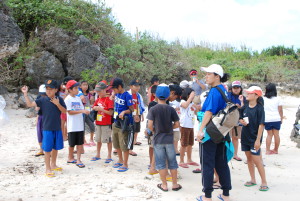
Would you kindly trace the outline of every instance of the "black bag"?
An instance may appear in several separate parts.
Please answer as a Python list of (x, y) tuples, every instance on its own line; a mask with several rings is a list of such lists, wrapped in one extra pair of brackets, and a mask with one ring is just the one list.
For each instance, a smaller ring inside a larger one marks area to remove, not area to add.
[(98, 111), (92, 110), (88, 116), (88, 119), (89, 117), (92, 122), (93, 122), (97, 119), (97, 115)]
[(232, 128), (238, 124), (239, 116), (239, 114), (238, 107), (228, 99), (222, 90), (222, 89), (217, 86), (215, 88), (218, 90), (227, 104), (227, 105), (224, 109), (219, 111), (216, 115), (212, 117), (208, 124), (206, 126), (206, 131), (209, 135), (211, 139), (214, 143), (218, 144), (225, 141), (228, 141), (228, 135), (229, 131), (233, 129)]
[(118, 116), (116, 119), (115, 126), (118, 128), (122, 129), (122, 132), (129, 131), (129, 118), (128, 116), (124, 116), (123, 120), (122, 118), (121, 120)]

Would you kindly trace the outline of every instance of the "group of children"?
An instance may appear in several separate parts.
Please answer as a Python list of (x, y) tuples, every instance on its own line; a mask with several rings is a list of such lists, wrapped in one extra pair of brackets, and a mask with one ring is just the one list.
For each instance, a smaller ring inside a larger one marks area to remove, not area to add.
[[(69, 139), (69, 154), (67, 162), (76, 164), (80, 168), (86, 167), (81, 160), (81, 155), (84, 151), (83, 144), (96, 145), (96, 155), (90, 160), (95, 161), (102, 159), (100, 155), (102, 143), (107, 143), (108, 154), (104, 163), (112, 163), (112, 145), (118, 157), (113, 166), (119, 172), (129, 171), (128, 161), (129, 155), (133, 155), (133, 145), (138, 145), (137, 136), (141, 129), (141, 123), (144, 119), (143, 114), (145, 110), (143, 98), (139, 92), (142, 83), (135, 79), (130, 82), (130, 90), (126, 92), (123, 80), (119, 78), (113, 79), (108, 86), (105, 80), (98, 83), (91, 94), (87, 81), (79, 83), (71, 78), (66, 78), (61, 85), (54, 80), (47, 80), (40, 88), (41, 95), (33, 103), (28, 97), (28, 86), (21, 87), (28, 107), (38, 107), (38, 140), (42, 147), (38, 155), (45, 154), (46, 176), (55, 177), (54, 171), (63, 171), (56, 163), (57, 151), (63, 148), (63, 140)], [(150, 164), (148, 173), (152, 175), (159, 173), (162, 183), (156, 186), (163, 191), (168, 191), (167, 181), (172, 181), (172, 190), (177, 191), (183, 187), (177, 183), (177, 167), (187, 168), (200, 165), (192, 160), (192, 148), (196, 140), (203, 144), (202, 138), (197, 135), (196, 139), (194, 135), (195, 119), (197, 117), (201, 134), (202, 130), (201, 123), (204, 116), (203, 105), (206, 101), (208, 86), (202, 81), (198, 79), (197, 71), (194, 69), (190, 71), (191, 82), (167, 85), (159, 83), (159, 79), (155, 76), (151, 81), (152, 85), (148, 90), (148, 103), (147, 127), (144, 134), (148, 139)], [(235, 148), (234, 159), (241, 162), (241, 158), (238, 155), (238, 140), (241, 135), (241, 146), (246, 155), (251, 180), (244, 184), (249, 187), (256, 185), (254, 170), (254, 165), (258, 168), (262, 181), (260, 191), (268, 191), (263, 162), (261, 156), (261, 148), (262, 138), (265, 122), (265, 115), (262, 97), (262, 90), (257, 86), (253, 86), (246, 90), (246, 98), (242, 94), (242, 84), (238, 81), (234, 81), (229, 89), (228, 98), (240, 108), (240, 120), (230, 133)], [(88, 126), (91, 134), (89, 144), (85, 140), (85, 124)], [(193, 173), (201, 173), (201, 169), (197, 168)], [(211, 200), (205, 196), (197, 200)], [(77, 154), (76, 160), (74, 157), (75, 145)], [(227, 200), (226, 196), (219, 196), (220, 199)], [(176, 155), (181, 157), (177, 163)], [(273, 124), (268, 127), (274, 128)], [(178, 148), (179, 140), (181, 146)], [(280, 115), (282, 121), (282, 111)]]

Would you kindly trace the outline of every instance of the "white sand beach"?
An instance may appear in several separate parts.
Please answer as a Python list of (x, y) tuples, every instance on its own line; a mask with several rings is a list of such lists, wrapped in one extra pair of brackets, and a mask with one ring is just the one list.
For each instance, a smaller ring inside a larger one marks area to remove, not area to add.
[[(143, 133), (139, 133), (139, 140), (143, 145), (135, 146), (134, 150), (139, 156), (129, 158), (129, 171), (120, 173), (109, 164), (104, 163), (107, 151), (104, 144), (102, 148), (101, 160), (93, 162), (89, 160), (95, 155), (96, 147), (86, 147), (82, 160), (87, 167), (81, 169), (73, 164), (67, 164), (68, 145), (65, 141), (65, 148), (58, 153), (58, 165), (62, 167), (64, 171), (56, 173), (56, 178), (49, 178), (43, 175), (45, 170), (43, 157), (35, 157), (34, 155), (38, 150), (35, 122), (36, 118), (25, 118), (25, 109), (4, 109), (10, 119), (8, 123), (0, 128), (0, 200), (68, 200), (90, 200), (113, 201), (117, 200), (132, 201), (150, 200), (173, 201), (190, 201), (202, 194), (201, 175), (192, 173), (193, 167), (185, 169), (179, 168), (180, 177), (179, 182), (183, 187), (181, 191), (175, 192), (171, 190), (171, 183), (169, 183), (169, 192), (163, 192), (156, 187), (160, 180), (158, 175), (147, 175), (149, 162), (147, 141)], [(278, 155), (265, 155), (265, 138), (262, 148), (268, 183), (270, 188), (269, 192), (259, 192), (259, 185), (252, 187), (244, 187), (244, 183), (250, 179), (246, 163), (233, 160), (228, 164), (231, 170), (232, 182), (231, 201), (278, 201), (282, 200), (289, 201), (299, 201), (300, 175), (300, 149), (297, 149), (295, 143), (290, 140), (290, 136), (300, 98), (284, 96), (284, 114), (286, 118), (280, 131), (281, 143)], [(194, 144), (193, 157), (194, 161), (199, 162), (198, 144)], [(217, 189), (213, 194), (213, 200), (218, 200), (217, 196), (222, 191)], [(245, 154), (240, 152), (240, 156), (245, 160)], [(256, 171), (258, 185), (260, 182), (259, 176)], [(115, 155), (113, 160), (117, 160)], [(266, 131), (263, 136), (266, 137)]]

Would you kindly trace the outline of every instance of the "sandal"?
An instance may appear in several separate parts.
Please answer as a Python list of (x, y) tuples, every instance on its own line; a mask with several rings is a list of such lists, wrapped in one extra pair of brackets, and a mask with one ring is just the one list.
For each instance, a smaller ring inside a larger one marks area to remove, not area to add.
[(164, 189), (162, 188), (162, 184), (157, 184), (157, 187), (163, 191), (166, 192), (168, 191), (168, 189)]
[(192, 171), (194, 173), (201, 173), (202, 172), (201, 169), (198, 168)]
[(113, 161), (113, 159), (107, 159), (106, 158), (105, 163), (109, 163)]
[(242, 161), (242, 159), (240, 157), (236, 156), (232, 158), (235, 159), (237, 161)]
[(94, 157), (90, 160), (92, 161), (96, 161), (101, 159), (102, 158)]
[(260, 186), (259, 191), (268, 191), (269, 189), (269, 187), (267, 186)]
[(44, 155), (44, 153), (42, 152), (37, 152), (39, 153), (35, 154), (35, 157), (38, 157)]
[(189, 167), (186, 163), (182, 163), (178, 165), (181, 167), (184, 168), (189, 168)]
[(141, 145), (142, 143), (141, 142), (137, 142), (133, 145)]
[(75, 165), (78, 166), (80, 168), (84, 168), (86, 166), (84, 164), (80, 163)]
[(257, 185), (257, 184), (250, 181), (249, 181), (245, 183), (244, 186), (249, 187), (251, 187)]
[(128, 153), (132, 156), (136, 156), (138, 155), (134, 152), (133, 152)]
[(52, 178), (56, 176), (55, 175), (54, 173), (45, 173), (45, 176), (50, 177), (48, 178)]
[(173, 191), (180, 191), (178, 190), (182, 189), (182, 187), (179, 183), (178, 185), (180, 185), (176, 188), (172, 188)]

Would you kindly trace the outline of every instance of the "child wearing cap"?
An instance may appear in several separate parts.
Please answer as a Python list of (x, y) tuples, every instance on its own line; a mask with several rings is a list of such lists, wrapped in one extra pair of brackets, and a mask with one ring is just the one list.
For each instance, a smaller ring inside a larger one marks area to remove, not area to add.
[(28, 107), (40, 107), (43, 113), (43, 133), (42, 148), (45, 152), (45, 156), (46, 176), (49, 177), (53, 177), (56, 175), (51, 171), (62, 171), (62, 168), (57, 166), (56, 162), (57, 158), (58, 150), (63, 149), (63, 138), (61, 128), (61, 124), (60, 117), (61, 113), (66, 113), (66, 106), (62, 98), (58, 97), (55, 95), (58, 90), (58, 86), (56, 81), (51, 79), (45, 81), (46, 93), (47, 97), (42, 97), (32, 102), (31, 101), (28, 96), (28, 87), (24, 86), (20, 89), (23, 93)]
[(100, 154), (102, 143), (107, 143), (108, 153), (108, 155), (105, 161), (105, 163), (109, 163), (113, 161), (111, 156), (112, 150), (112, 139), (111, 118), (113, 114), (114, 104), (113, 102), (106, 94), (108, 87), (104, 82), (99, 82), (96, 86), (94, 90), (97, 93), (98, 97), (93, 106), (93, 110), (97, 111), (96, 122), (95, 120), (96, 125), (95, 140), (97, 144), (97, 149), (96, 156), (91, 159), (91, 161), (96, 161), (101, 159)]
[[(231, 92), (228, 92), (228, 98), (232, 103), (236, 104), (238, 108), (240, 108), (244, 105), (244, 101), (245, 99), (242, 94), (243, 92), (242, 86), (240, 81), (233, 81), (231, 85)], [(234, 147), (234, 155), (233, 159), (234, 159), (237, 161), (242, 161), (242, 160), (238, 155), (239, 140), (241, 137), (241, 133), (242, 125), (237, 123), (237, 124), (230, 132), (230, 133)]]
[(118, 156), (118, 162), (114, 164), (113, 168), (118, 168), (118, 172), (124, 172), (128, 170), (128, 166), (129, 150), (133, 144), (133, 136), (129, 137), (130, 132), (128, 128), (132, 123), (132, 112), (134, 111), (132, 97), (124, 88), (123, 80), (119, 78), (116, 78), (112, 81), (111, 86), (115, 94), (114, 101), (115, 101), (114, 116), (114, 123), (112, 127), (113, 133), (113, 145), (117, 152)]
[[(141, 145), (141, 142), (137, 142), (137, 138), (139, 131), (140, 133), (141, 124), (144, 120), (144, 118), (143, 114), (145, 110), (143, 99), (140, 93), (138, 93), (142, 84), (138, 81), (140, 80), (135, 79), (130, 82), (130, 90), (128, 91), (132, 98), (134, 110), (132, 114), (133, 116), (133, 120), (134, 138), (134, 145)], [(137, 156), (137, 154), (131, 150), (130, 149), (129, 154), (133, 156)]]
[(163, 191), (168, 191), (167, 180), (166, 181), (167, 173), (167, 169), (166, 162), (168, 163), (168, 167), (170, 170), (172, 178), (172, 190), (177, 191), (181, 189), (181, 185), (177, 183), (177, 173), (178, 165), (176, 159), (176, 154), (173, 142), (173, 129), (179, 127), (179, 118), (175, 109), (165, 103), (170, 95), (170, 90), (168, 85), (162, 84), (157, 86), (156, 92), (156, 96), (158, 99), (158, 104), (152, 107), (149, 111), (147, 116), (148, 122), (148, 127), (154, 134), (154, 151), (156, 168), (159, 172), (162, 183), (156, 186)]
[[(38, 141), (40, 148), (39, 152), (36, 154), (35, 155), (36, 157), (44, 155), (44, 153), (42, 147), (42, 141), (43, 137), (42, 133), (43, 127), (43, 123), (42, 110), (38, 107), (36, 107), (37, 115), (38, 113), (37, 120), (37, 135)], [(41, 84), (39, 88), (39, 93), (37, 99), (41, 98), (42, 97), (46, 97), (46, 89), (45, 84)]]
[[(69, 148), (68, 163), (76, 163), (76, 164), (79, 168), (83, 168), (86, 166), (82, 163), (81, 158), (81, 154), (83, 153), (84, 135), (84, 121), (82, 113), (83, 114), (87, 115), (91, 112), (89, 110), (85, 110), (81, 100), (77, 95), (78, 93), (78, 89), (79, 83), (74, 80), (69, 80), (66, 85), (66, 89), (67, 89), (69, 94), (64, 100), (66, 105), (67, 111), (67, 130), (68, 134)], [(74, 147), (77, 146), (77, 160), (74, 159)]]
[(245, 186), (250, 187), (257, 185), (255, 175), (255, 166), (256, 166), (260, 175), (261, 179), (261, 185), (259, 189), (261, 191), (268, 191), (269, 189), (266, 179), (265, 171), (263, 163), (261, 159), (261, 148), (262, 138), (264, 127), (265, 115), (263, 103), (262, 105), (258, 99), (262, 99), (262, 91), (260, 87), (256, 86), (252, 86), (245, 92), (247, 93), (246, 98), (250, 103), (243, 106), (240, 111), (240, 123), (243, 125), (241, 139), (241, 143), (242, 151), (246, 153), (248, 167), (251, 179), (244, 184)]
[(159, 85), (159, 79), (157, 75), (154, 75), (151, 80), (151, 86), (149, 87), (147, 92), (148, 104), (151, 102), (152, 102), (155, 98), (156, 97), (151, 94), (151, 90), (152, 86), (157, 85), (155, 86)]

